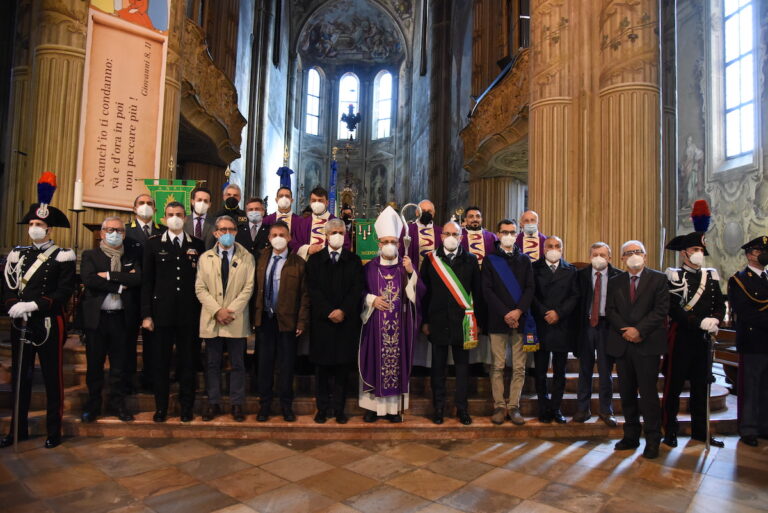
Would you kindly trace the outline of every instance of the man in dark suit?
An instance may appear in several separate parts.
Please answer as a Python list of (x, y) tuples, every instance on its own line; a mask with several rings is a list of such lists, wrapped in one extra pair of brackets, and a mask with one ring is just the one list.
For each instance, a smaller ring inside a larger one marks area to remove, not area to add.
[(738, 414), (740, 441), (746, 445), (754, 447), (758, 445), (758, 438), (768, 439), (768, 274), (765, 269), (768, 264), (768, 236), (762, 236), (754, 239), (742, 246), (747, 260), (747, 266), (729, 279), (728, 288), (728, 298), (733, 310), (736, 328), (736, 343), (740, 357), (739, 376), (740, 380)]
[(239, 226), (238, 232), (236, 236), (236, 241), (252, 253), (254, 258), (258, 260), (261, 250), (269, 246), (268, 237), (269, 229), (269, 225), (263, 222), (265, 215), (265, 208), (263, 200), (259, 198), (250, 198), (246, 203), (246, 215), (248, 219), (247, 224)]
[(667, 333), (666, 320), (669, 309), (669, 292), (666, 276), (662, 273), (646, 267), (646, 250), (641, 241), (630, 240), (624, 243), (621, 248), (622, 260), (630, 271), (615, 276), (609, 280), (606, 301), (606, 315), (609, 325), (607, 352), (616, 359), (623, 414), (625, 418), (623, 439), (615, 445), (615, 450), (633, 450), (639, 446), (641, 427), (639, 416), (643, 414), (646, 443), (643, 456), (649, 459), (658, 457), (661, 434), (661, 408), (657, 388), (660, 358), (667, 350)]
[(331, 219), (324, 226), (327, 242), (327, 249), (311, 255), (307, 261), (306, 270), (307, 285), (310, 297), (310, 359), (316, 366), (316, 394), (317, 412), (314, 419), (316, 423), (325, 423), (332, 408), (337, 423), (344, 424), (348, 420), (344, 413), (348, 378), (357, 357), (361, 325), (361, 298), (363, 291), (363, 271), (361, 258), (343, 247), (346, 228), (341, 219)]
[(292, 408), (294, 367), (297, 353), (297, 339), (309, 326), (309, 311), (310, 299), (306, 284), (305, 261), (294, 252), (289, 250), (290, 232), (285, 222), (277, 221), (270, 227), (269, 238), (272, 250), (263, 252), (256, 266), (256, 289), (253, 296), (254, 324), (258, 329), (258, 373), (260, 405), (257, 421), (264, 422), (269, 419), (273, 394), (273, 374), (276, 361), (279, 375), (278, 385), (280, 401), (284, 420), (292, 423), (296, 418)]
[[(155, 202), (149, 194), (141, 194), (134, 199), (134, 220), (126, 226), (125, 239), (125, 247), (142, 262), (144, 246), (149, 238), (163, 233), (167, 228), (153, 221), (153, 217), (155, 213)], [(126, 354), (126, 382), (130, 384), (127, 393), (133, 393), (132, 381), (137, 369), (137, 340), (141, 322), (138, 316), (126, 326), (128, 334)], [(142, 347), (146, 350), (142, 352), (143, 367), (141, 374), (141, 387), (146, 390), (152, 390), (152, 377), (153, 371), (151, 357), (151, 333), (146, 330), (142, 330)], [(138, 303), (141, 295), (137, 294), (135, 298), (136, 303), (135, 310), (138, 314), (140, 307)]]
[(446, 378), (448, 353), (450, 348), (453, 357), (456, 379), (455, 402), (458, 420), (465, 425), (473, 423), (468, 411), (468, 399), (467, 395), (469, 360), (469, 349), (464, 344), (469, 342), (464, 324), (471, 318), (474, 325), (474, 340), (476, 346), (478, 327), (474, 315), (473, 299), (481, 294), (480, 271), (476, 257), (460, 246), (462, 231), (458, 223), (451, 221), (443, 226), (441, 234), (442, 246), (426, 255), (420, 270), (420, 276), (427, 290), (422, 303), (422, 329), (432, 346), (431, 383), (434, 407), (433, 421), (437, 424), (443, 424), (446, 390)]
[(195, 395), (195, 379), (200, 352), (197, 320), (200, 315), (200, 304), (195, 293), (195, 282), (198, 259), (204, 251), (203, 241), (193, 237), (183, 231), (185, 220), (185, 209), (180, 202), (169, 202), (164, 209), (168, 230), (161, 235), (150, 238), (145, 247), (143, 263), (143, 277), (141, 291), (141, 309), (142, 327), (154, 335), (152, 347), (154, 367), (153, 381), (156, 411), (153, 417), (154, 422), (163, 422), (167, 419), (169, 400), (169, 377), (171, 358), (175, 344), (177, 360), (177, 378), (179, 382), (180, 420), (185, 423), (194, 419), (193, 410)]
[[(502, 424), (508, 416), (513, 424), (520, 425), (526, 424), (520, 410), (520, 398), (525, 379), (526, 352), (525, 347), (528, 332), (525, 325), (536, 330), (530, 309), (535, 287), (530, 258), (515, 245), (517, 226), (514, 220), (504, 219), (498, 223), (497, 234), (499, 240), (494, 253), (486, 256), (486, 264), (481, 270), (482, 284), (482, 294), (488, 307), (487, 326), (490, 338), (493, 366), (491, 372), (491, 382), (494, 405), (494, 410), (491, 420), (494, 424)], [(511, 347), (512, 363), (512, 372), (508, 400), (504, 399), (504, 372), (506, 361), (507, 346)]]
[(216, 237), (214, 236), (215, 226), (215, 217), (207, 215), (211, 205), (211, 193), (209, 189), (202, 187), (197, 187), (191, 192), (192, 215), (185, 218), (184, 223), (184, 232), (191, 236), (203, 241), (205, 250), (211, 249), (216, 244)]
[(224, 189), (222, 194), (223, 206), (214, 217), (214, 221), (222, 216), (228, 216), (234, 219), (239, 227), (246, 225), (248, 220), (245, 211), (239, 208), (239, 204), (242, 198), (242, 190), (237, 184), (229, 183)]
[(622, 272), (611, 265), (611, 249), (605, 242), (595, 242), (590, 249), (590, 266), (578, 271), (578, 282), (580, 294), (579, 316), (577, 320), (578, 330), (578, 341), (576, 355), (579, 359), (580, 366), (577, 399), (577, 411), (573, 418), (574, 422), (586, 422), (591, 416), (590, 406), (592, 394), (592, 384), (595, 361), (597, 361), (599, 378), (599, 417), (608, 427), (615, 427), (617, 422), (614, 416), (612, 404), (613, 390), (612, 373), (614, 365), (614, 358), (606, 353), (608, 326), (605, 310), (608, 280)]
[[(573, 351), (573, 334), (579, 297), (576, 268), (563, 258), (563, 242), (558, 236), (547, 236), (543, 245), (544, 256), (532, 264), (535, 284), (535, 292), (532, 303), (533, 314), (535, 318), (540, 347), (534, 354), (536, 391), (538, 396), (539, 420), (546, 423), (565, 423), (566, 419), (561, 412), (560, 407), (565, 388), (565, 371), (569, 349)], [(548, 391), (547, 374), (551, 356), (553, 370), (552, 389)]]
[(136, 299), (141, 281), (141, 266), (139, 260), (123, 244), (125, 229), (123, 221), (117, 217), (108, 217), (102, 222), (100, 248), (83, 251), (81, 266), (81, 276), (85, 289), (83, 303), (84, 325), (86, 332), (87, 382), (89, 397), (81, 417), (84, 423), (94, 422), (101, 413), (105, 359), (110, 358), (108, 412), (123, 421), (131, 421), (134, 417), (125, 404), (125, 362), (128, 332), (127, 328), (137, 317), (135, 310), (137, 303)]

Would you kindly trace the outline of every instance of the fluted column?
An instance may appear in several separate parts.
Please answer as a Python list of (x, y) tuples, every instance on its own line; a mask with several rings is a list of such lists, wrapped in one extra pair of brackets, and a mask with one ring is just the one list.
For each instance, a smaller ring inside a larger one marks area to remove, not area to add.
[(182, 63), (181, 53), (182, 49), (182, 38), (184, 31), (184, 2), (175, 1), (171, 3), (171, 9), (167, 47), (167, 52), (162, 131), (160, 167), (159, 174), (160, 178), (176, 178), (176, 171), (180, 114)]

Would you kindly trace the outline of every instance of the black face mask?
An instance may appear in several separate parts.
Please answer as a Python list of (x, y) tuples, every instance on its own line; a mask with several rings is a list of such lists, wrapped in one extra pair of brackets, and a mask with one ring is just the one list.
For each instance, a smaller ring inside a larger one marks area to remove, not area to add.
[(768, 266), (768, 252), (764, 251), (758, 256), (758, 261), (761, 265), (766, 266)]
[(431, 212), (427, 211), (423, 211), (420, 216), (419, 220), (421, 224), (426, 226), (427, 225), (431, 223), (433, 219), (433, 216)]
[(346, 213), (342, 215), (342, 220), (344, 220), (346, 222), (350, 220), (351, 219), (351, 215), (347, 213)]
[(238, 200), (234, 197), (230, 197), (225, 200), (224, 205), (226, 209), (230, 210), (234, 210), (238, 208), (238, 204), (239, 204)]

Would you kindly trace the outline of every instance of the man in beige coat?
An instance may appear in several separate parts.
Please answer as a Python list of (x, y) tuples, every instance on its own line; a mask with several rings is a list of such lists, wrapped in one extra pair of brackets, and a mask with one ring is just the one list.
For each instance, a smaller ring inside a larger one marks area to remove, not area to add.
[(225, 344), (230, 358), (230, 400), (233, 419), (241, 423), (245, 418), (243, 407), (245, 400), (245, 376), (244, 359), (246, 339), (250, 331), (249, 312), (248, 306), (254, 287), (255, 262), (250, 252), (234, 240), (238, 229), (235, 220), (228, 216), (217, 217), (215, 234), (217, 244), (200, 257), (196, 281), (196, 294), (202, 305), (200, 321), (200, 337), (205, 341), (206, 353), (206, 384), (209, 403), (203, 417), (203, 421), (209, 421), (221, 414), (220, 372), (223, 351)]

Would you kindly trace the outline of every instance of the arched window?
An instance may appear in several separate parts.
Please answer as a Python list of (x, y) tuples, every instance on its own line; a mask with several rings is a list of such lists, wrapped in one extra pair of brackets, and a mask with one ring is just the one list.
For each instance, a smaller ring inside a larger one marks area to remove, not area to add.
[(374, 81), (373, 122), (372, 131), (373, 139), (379, 139), (389, 137), (391, 133), (392, 101), (393, 99), (393, 82), (392, 75), (388, 71), (382, 70), (377, 75)]
[(320, 101), (320, 74), (316, 68), (310, 68), (307, 73), (306, 99), (305, 133), (312, 135), (319, 135)]
[(741, 0), (723, 0), (723, 39), (724, 43), (722, 64), (724, 73), (724, 89), (725, 155), (726, 159), (731, 159), (751, 153), (754, 149), (756, 119), (754, 85), (755, 79), (754, 24), (753, 1)]
[(352, 105), (354, 114), (359, 113), (360, 85), (358, 77), (352, 73), (346, 73), (341, 78), (339, 83), (338, 122), (338, 139), (349, 139), (351, 135), (356, 134), (358, 130), (351, 132), (347, 129), (347, 123), (341, 121), (342, 114), (349, 114), (349, 106)]

